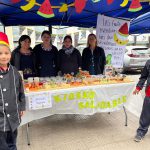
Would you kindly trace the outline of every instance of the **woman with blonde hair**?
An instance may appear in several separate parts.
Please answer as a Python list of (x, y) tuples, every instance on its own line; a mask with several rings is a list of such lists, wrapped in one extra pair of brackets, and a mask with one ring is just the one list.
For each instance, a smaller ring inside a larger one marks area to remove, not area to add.
[(90, 34), (88, 37), (87, 43), (87, 47), (83, 50), (82, 57), (82, 70), (90, 71), (88, 72), (92, 75), (103, 74), (104, 68), (106, 61), (104, 50), (104, 49), (98, 46), (97, 45), (97, 39), (95, 34)]

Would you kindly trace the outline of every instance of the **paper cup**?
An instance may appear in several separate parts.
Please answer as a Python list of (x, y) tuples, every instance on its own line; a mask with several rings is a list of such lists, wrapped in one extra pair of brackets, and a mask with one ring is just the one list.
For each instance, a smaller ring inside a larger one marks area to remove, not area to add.
[(33, 77), (29, 77), (28, 79), (28, 83), (33, 83)]
[(39, 83), (40, 81), (39, 77), (34, 77), (34, 82)]

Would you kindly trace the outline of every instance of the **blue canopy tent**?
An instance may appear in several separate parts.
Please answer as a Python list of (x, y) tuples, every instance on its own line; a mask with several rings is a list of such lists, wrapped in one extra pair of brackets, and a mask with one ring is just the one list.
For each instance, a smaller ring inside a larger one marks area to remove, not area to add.
[[(69, 7), (67, 12), (59, 12), (59, 8), (55, 8), (54, 7), (53, 12), (55, 16), (51, 18), (44, 18), (37, 14), (37, 12), (44, 0), (36, 0), (36, 4), (31, 9), (27, 11), (23, 11), (20, 7), (25, 5), (29, 3), (26, 1), (32, 1), (30, 0), (0, 0), (0, 21), (3, 25), (7, 26), (24, 25), (49, 25), (47, 26), (54, 25), (72, 26), (85, 27), (96, 27), (97, 20), (97, 16), (99, 13), (108, 16), (112, 17), (125, 19), (129, 20), (138, 17), (138, 16), (147, 12), (150, 10), (150, 6), (148, 2), (141, 2), (142, 8), (140, 11), (134, 12), (129, 12), (128, 10), (132, 1), (129, 0), (128, 4), (124, 7), (119, 6), (124, 1), (122, 0), (115, 0), (110, 4), (108, 4), (108, 0), (87, 0), (85, 7), (81, 13), (77, 13), (75, 7), (73, 6)], [(49, 0), (52, 6), (61, 6), (63, 2), (64, 3), (68, 5), (74, 3), (75, 0)]]
[(150, 33), (150, 12), (146, 13), (138, 17), (131, 22), (130, 27), (130, 33), (134, 34), (141, 33), (141, 34), (144, 33)]

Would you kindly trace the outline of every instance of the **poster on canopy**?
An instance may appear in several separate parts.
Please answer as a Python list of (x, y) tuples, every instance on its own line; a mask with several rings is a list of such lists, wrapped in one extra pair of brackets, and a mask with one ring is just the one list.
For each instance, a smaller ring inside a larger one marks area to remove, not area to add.
[(129, 30), (130, 21), (118, 19), (110, 17), (109, 17), (102, 15), (99, 14), (97, 20), (96, 34), (98, 42), (98, 46), (102, 47), (105, 51), (106, 59), (106, 63), (107, 65), (111, 65), (115, 68), (122, 68), (123, 66), (124, 55), (126, 46), (128, 42)]

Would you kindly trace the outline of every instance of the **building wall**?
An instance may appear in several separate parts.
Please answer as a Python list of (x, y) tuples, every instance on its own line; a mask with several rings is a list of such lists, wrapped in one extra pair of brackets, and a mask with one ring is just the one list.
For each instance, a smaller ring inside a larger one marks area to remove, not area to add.
[(43, 42), (41, 40), (41, 34), (44, 30), (48, 30), (48, 27), (42, 26), (38, 27), (40, 26), (37, 27), (33, 26), (14, 26), (12, 27), (7, 27), (5, 28), (6, 34), (7, 34), (9, 39), (10, 45), (11, 50), (15, 49), (18, 45), (18, 41), (22, 34), (23, 35), (29, 35), (31, 39), (31, 45), (32, 49), (36, 44)]
[[(52, 29), (53, 44), (60, 49), (62, 48), (63, 42), (63, 38), (67, 35), (71, 35), (73, 40), (73, 46), (77, 47), (83, 45), (82, 47), (85, 47), (87, 42), (87, 38), (90, 33), (92, 33), (96, 34), (96, 30), (92, 28), (88, 28), (70, 27), (66, 27), (54, 26)], [(26, 34), (30, 36), (31, 38), (31, 45), (32, 49), (36, 44), (43, 42), (41, 40), (41, 34), (43, 30), (48, 30), (48, 27), (42, 26), (14, 26), (12, 27), (7, 27), (5, 28), (6, 34), (7, 34), (9, 39), (10, 45), (11, 50), (12, 50), (18, 46), (18, 41), (21, 35)], [(150, 46), (150, 34), (142, 34), (144, 35), (139, 35), (129, 36), (129, 41), (128, 45), (139, 45)], [(0, 31), (4, 32), (4, 30), (3, 26), (0, 25)]]

